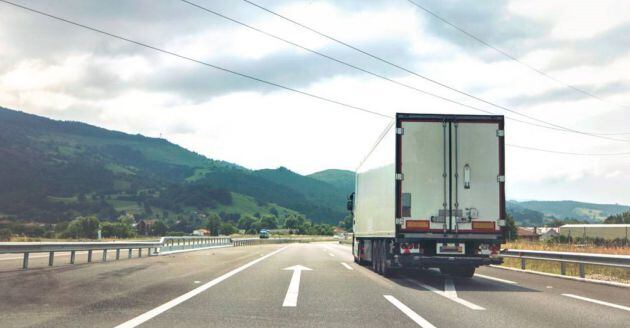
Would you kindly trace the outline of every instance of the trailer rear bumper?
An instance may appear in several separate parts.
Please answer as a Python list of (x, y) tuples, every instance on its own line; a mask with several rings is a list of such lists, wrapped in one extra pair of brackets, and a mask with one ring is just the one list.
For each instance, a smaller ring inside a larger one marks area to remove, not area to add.
[(456, 265), (457, 266), (471, 266), (478, 267), (484, 265), (489, 265), (493, 264), (497, 265), (503, 263), (503, 258), (477, 257), (447, 256), (432, 256), (410, 255), (406, 255), (404, 256), (395, 256), (393, 262), (393, 267), (424, 267), (429, 268), (434, 267), (436, 268)]

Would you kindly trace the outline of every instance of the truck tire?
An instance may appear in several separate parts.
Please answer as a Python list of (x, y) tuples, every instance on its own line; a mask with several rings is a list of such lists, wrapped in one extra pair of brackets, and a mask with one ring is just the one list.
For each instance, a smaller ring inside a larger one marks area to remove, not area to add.
[(382, 240), (381, 245), (381, 271), (380, 273), (385, 277), (390, 277), (392, 272), (391, 269), (387, 267), (387, 242)]
[(376, 241), (371, 241), (371, 265), (372, 269), (374, 272), (378, 272), (377, 257), (378, 252), (376, 247), (377, 243)]
[(472, 278), (477, 267), (471, 266), (467, 267), (459, 267), (455, 268), (454, 267), (450, 274), (456, 277), (468, 278)]

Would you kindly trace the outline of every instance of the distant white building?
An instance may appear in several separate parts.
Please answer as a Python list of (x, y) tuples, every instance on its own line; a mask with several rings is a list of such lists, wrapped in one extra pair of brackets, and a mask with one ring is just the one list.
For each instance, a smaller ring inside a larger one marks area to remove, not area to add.
[(628, 239), (630, 231), (630, 224), (567, 224), (560, 227), (560, 234), (567, 237), (578, 238), (602, 238), (607, 240), (622, 239)]
[(541, 228), (537, 228), (537, 232), (539, 237), (539, 240), (544, 240), (542, 241), (548, 240), (554, 237), (559, 235), (559, 228), (555, 227), (543, 227)]

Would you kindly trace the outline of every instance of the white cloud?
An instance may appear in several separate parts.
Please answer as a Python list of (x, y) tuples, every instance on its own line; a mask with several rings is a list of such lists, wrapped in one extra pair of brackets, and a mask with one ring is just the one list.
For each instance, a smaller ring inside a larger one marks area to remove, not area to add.
[[(226, 160), (255, 169), (284, 166), (304, 174), (327, 168), (354, 169), (386, 125), (386, 119), (245, 80), (192, 63), (47, 21), (43, 18), (12, 9), (0, 11), (0, 15), (11, 15), (10, 19), (0, 21), (0, 105), (55, 118), (80, 120), (107, 128), (165, 138), (212, 158)], [(571, 94), (545, 98), (546, 93), (565, 90), (558, 85), (501, 56), (488, 61), (486, 55), (456, 42), (452, 35), (443, 38), (428, 26), (428, 19), (404, 3), (378, 2), (335, 3), (323, 0), (307, 3), (284, 3), (273, 9), (448, 84), (530, 115), (585, 131), (629, 131), (630, 112), (596, 100)], [(231, 67), (299, 89), (386, 114), (398, 112), (442, 113), (478, 113), (345, 68), (182, 4), (146, 7), (145, 13), (113, 7), (108, 10), (87, 10), (74, 2), (59, 7), (44, 2), (41, 8), (103, 26), (182, 54)], [(509, 197), (524, 199), (573, 199), (630, 203), (630, 156), (606, 158), (549, 154), (508, 147), (507, 160)], [(586, 6), (568, 2), (511, 2), (507, 11), (497, 10), (504, 18), (475, 20), (476, 24), (509, 24), (513, 15), (532, 18), (528, 23), (544, 32), (528, 37), (522, 60), (537, 67), (547, 67), (557, 58), (575, 55), (566, 42), (595, 36), (629, 21), (627, 3), (601, 3), (591, 13)], [(202, 2), (209, 7), (286, 38), (368, 68), (402, 82), (497, 113), (501, 111), (380, 63), (244, 4)], [(507, 121), (507, 143), (564, 151), (597, 153), (629, 151), (630, 144), (549, 130)], [(556, 70), (553, 75), (572, 84), (600, 86), (628, 81), (630, 54), (625, 53), (601, 66), (576, 65)], [(610, 100), (630, 104), (630, 92), (610, 94)], [(43, 44), (32, 44), (13, 34), (36, 34)], [(541, 103), (510, 102), (542, 96)], [(488, 32), (501, 26), (476, 26)], [(124, 15), (124, 25), (112, 24), (120, 19)]]

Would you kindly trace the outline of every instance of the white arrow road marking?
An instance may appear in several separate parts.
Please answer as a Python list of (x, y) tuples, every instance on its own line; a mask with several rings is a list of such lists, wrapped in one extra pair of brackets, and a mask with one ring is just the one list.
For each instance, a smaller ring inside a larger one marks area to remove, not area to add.
[(312, 269), (299, 265), (294, 265), (296, 266), (289, 267), (282, 270), (292, 270), (293, 274), (283, 303), (283, 307), (297, 307), (297, 299), (298, 299), (301, 274), (302, 271), (312, 271)]
[(509, 284), (517, 284), (517, 282), (512, 281), (494, 277), (480, 274), (476, 274), (473, 276), (478, 277), (485, 279), (496, 281)]
[(332, 253), (328, 253), (331, 257), (335, 257), (336, 255)]
[(419, 315), (411, 309), (391, 295), (384, 295), (385, 298), (396, 307), (422, 328), (437, 328)]
[(628, 307), (612, 303), (602, 301), (585, 297), (580, 296), (572, 294), (561, 294), (564, 296), (589, 302), (611, 307), (623, 310), (628, 311), (630, 312), (630, 307)]
[(344, 262), (341, 262), (341, 263), (345, 268), (349, 270), (353, 270), (353, 268), (351, 266)]
[[(482, 307), (458, 297), (455, 290), (451, 279), (451, 286), (453, 287), (448, 286), (448, 279), (445, 283), (445, 288), (448, 291), (442, 291), (435, 288), (429, 285), (421, 283), (412, 279), (405, 279), (412, 283), (422, 287), (437, 294), (469, 308), (475, 310), (486, 310)], [(448, 288), (453, 288), (449, 291)], [(453, 295), (454, 292), (454, 297)]]

